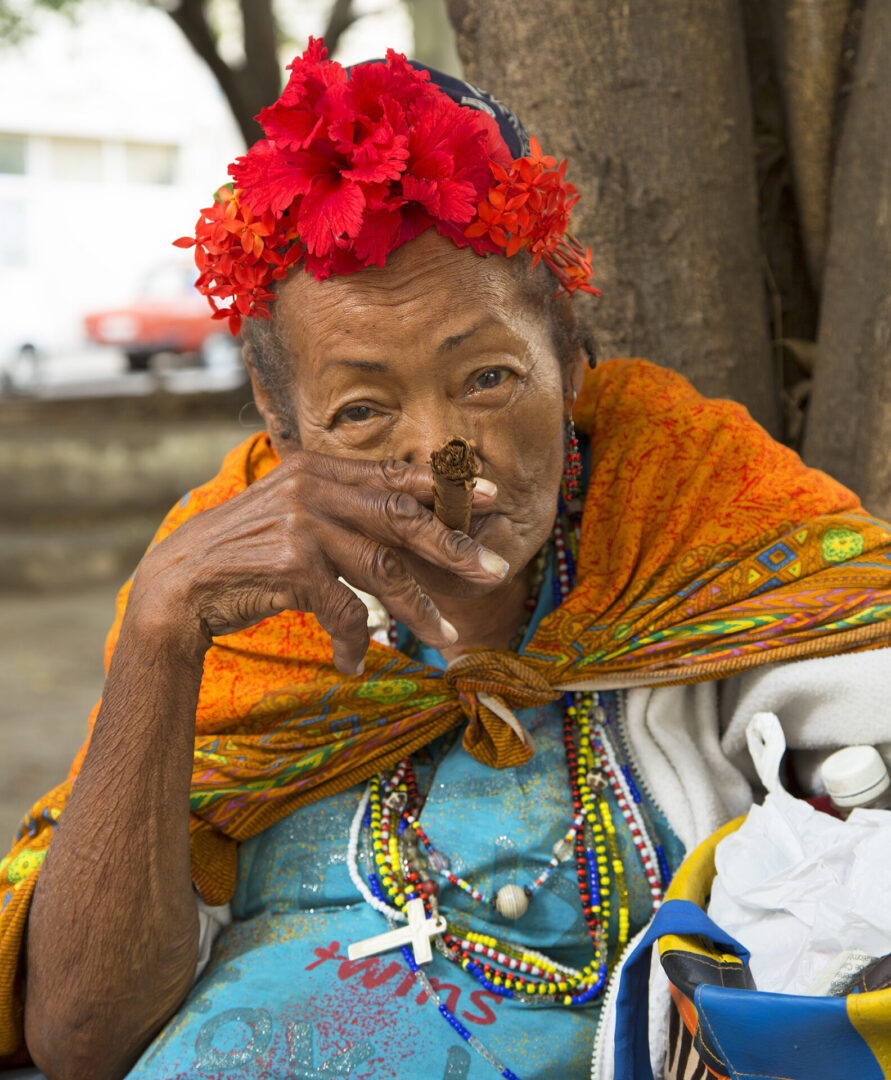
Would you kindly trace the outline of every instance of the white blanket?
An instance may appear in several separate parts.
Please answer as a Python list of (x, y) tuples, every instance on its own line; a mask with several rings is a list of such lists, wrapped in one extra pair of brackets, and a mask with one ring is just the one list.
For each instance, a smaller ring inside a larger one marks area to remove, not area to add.
[[(747, 811), (752, 802), (755, 774), (746, 748), (745, 727), (755, 712), (773, 712), (779, 716), (799, 778), (814, 777), (818, 761), (840, 746), (868, 743), (891, 751), (891, 647), (793, 663), (767, 665), (720, 682), (678, 687), (639, 688), (626, 691), (626, 718), (628, 738), (637, 768), (688, 852), (728, 820)], [(659, 965), (654, 963), (650, 994), (650, 1041), (654, 1075), (659, 1077), (665, 1052), (669, 998), (667, 981)], [(612, 1078), (611, 1055), (607, 1053), (602, 1080)], [(604, 1018), (611, 1029), (615, 1017)]]
[(843, 745), (891, 743), (891, 647), (819, 659), (767, 665), (717, 683), (704, 683), (691, 686), (628, 690), (626, 703), (628, 737), (639, 768), (680, 839), (690, 849), (732, 817), (745, 812), (750, 804), (755, 774), (745, 744), (745, 727), (755, 712), (775, 712), (781, 720), (789, 750), (796, 759), (810, 762), (810, 754), (821, 758)]

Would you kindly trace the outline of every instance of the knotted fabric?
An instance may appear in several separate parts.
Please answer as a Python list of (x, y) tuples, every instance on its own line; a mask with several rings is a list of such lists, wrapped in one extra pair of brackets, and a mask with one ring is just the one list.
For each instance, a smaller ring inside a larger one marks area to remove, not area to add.
[(513, 710), (544, 705), (561, 695), (543, 675), (516, 655), (492, 650), (476, 650), (455, 660), (446, 668), (445, 681), (458, 695), (458, 701), (468, 721), (463, 740), (464, 748), (482, 763), (496, 767), (508, 759), (518, 764), (530, 758), (535, 749), (533, 740), (514, 715)]
[[(261, 831), (298, 807), (358, 783), (461, 724), (467, 751), (493, 768), (522, 764), (533, 750), (513, 711), (551, 700), (563, 689), (682, 683), (721, 678), (762, 663), (830, 654), (891, 643), (891, 527), (868, 516), (852, 493), (775, 442), (735, 403), (705, 400), (680, 376), (642, 361), (613, 360), (590, 372), (575, 408), (576, 425), (591, 438), (591, 468), (572, 593), (537, 628), (522, 657), (486, 650), (468, 654), (442, 672), (373, 642), (362, 678), (343, 678), (333, 666), (329, 639), (312, 616), (288, 611), (246, 630), (217, 639), (207, 655), (198, 706), (191, 797), (192, 873), (202, 895), (209, 903), (225, 903), (234, 891), (237, 843)], [(0, 1065), (22, 1061), (21, 999), (16, 992), (26, 915), (41, 864), (87, 747), (76, 758), (67, 780), (34, 805), (0, 871)], [(159, 542), (193, 515), (229, 499), (279, 464), (266, 434), (258, 434), (228, 455), (217, 478), (185, 497), (168, 515), (154, 540)], [(106, 648), (106, 664), (114, 651), (129, 591), (124, 585)]]

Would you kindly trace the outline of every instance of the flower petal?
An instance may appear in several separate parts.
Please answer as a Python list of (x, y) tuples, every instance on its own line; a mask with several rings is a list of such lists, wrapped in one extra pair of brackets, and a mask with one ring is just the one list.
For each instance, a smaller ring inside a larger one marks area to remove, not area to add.
[(521, 237), (513, 234), (510, 238), (506, 247), (506, 254), (509, 258), (516, 254), (523, 246), (523, 241)]
[(301, 238), (311, 254), (324, 254), (334, 247), (336, 239), (342, 236), (355, 237), (360, 230), (366, 201), (360, 185), (339, 177), (324, 176), (319, 178), (308, 194), (303, 197), (298, 217)]
[(309, 152), (284, 152), (269, 140), (262, 140), (254, 145), (249, 152), (230, 166), (230, 174), (244, 190), (243, 198), (255, 215), (261, 216), (270, 209), (276, 216), (285, 211), (297, 197), (306, 194), (318, 176), (335, 171), (330, 158)]

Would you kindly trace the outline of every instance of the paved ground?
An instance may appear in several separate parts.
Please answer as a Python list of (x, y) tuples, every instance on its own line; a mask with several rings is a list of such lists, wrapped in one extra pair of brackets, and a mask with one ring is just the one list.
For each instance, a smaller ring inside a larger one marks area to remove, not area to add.
[(166, 509), (186, 491), (214, 475), (224, 454), (248, 435), (259, 418), (255, 411), (246, 413), (247, 387), (232, 385), (244, 376), (233, 369), (182, 369), (145, 374), (121, 373), (98, 351), (92, 368), (86, 356), (43, 375), (38, 394), (0, 397), (0, 858), (24, 813), (35, 799), (63, 779), (86, 731), (86, 720), (101, 691), (103, 642), (112, 618), (116, 589), (137, 561)]
[(84, 737), (88, 713), (101, 691), (103, 680), (102, 660), (104, 636), (112, 620), (116, 585), (101, 585), (86, 591), (48, 595), (32, 594), (16, 595), (0, 594), (0, 847), (4, 850), (21, 817), (32, 801), (65, 777), (69, 763)]

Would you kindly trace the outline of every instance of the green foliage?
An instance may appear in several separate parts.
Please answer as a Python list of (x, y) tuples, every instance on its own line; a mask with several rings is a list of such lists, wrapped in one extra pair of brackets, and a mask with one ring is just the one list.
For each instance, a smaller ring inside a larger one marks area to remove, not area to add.
[(72, 21), (76, 21), (77, 13), (81, 0), (0, 0), (0, 43), (7, 45), (18, 45), (33, 32), (41, 11), (50, 11), (63, 14)]

